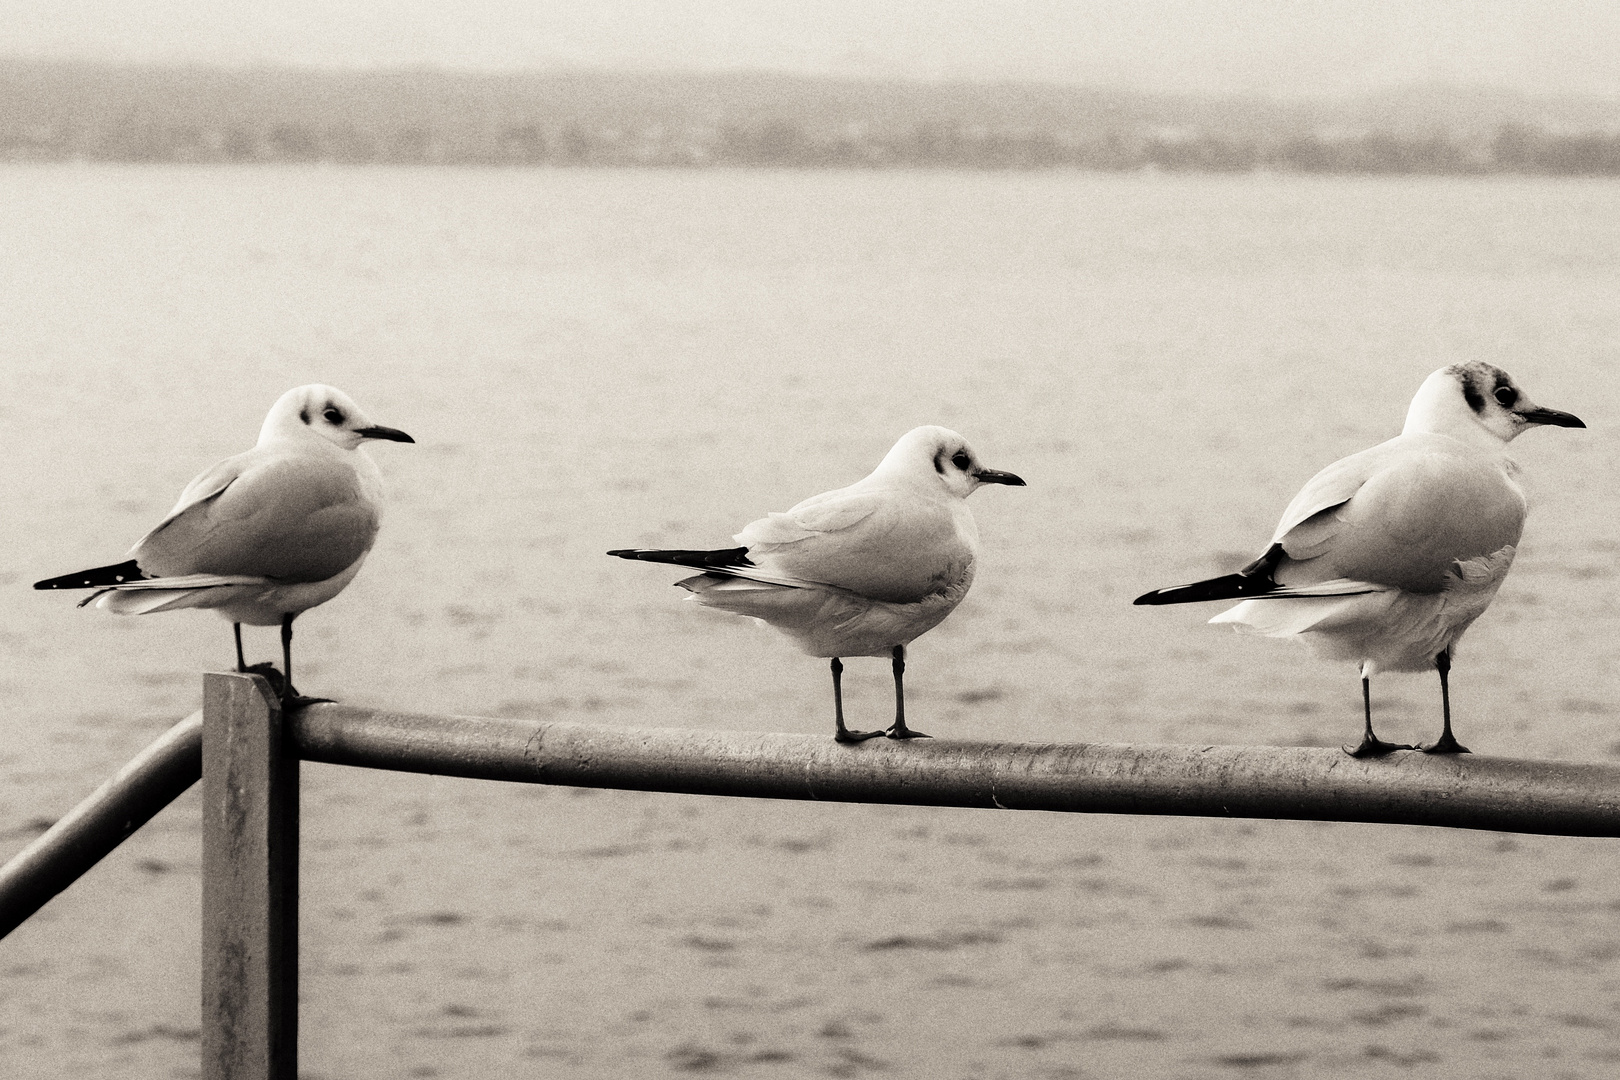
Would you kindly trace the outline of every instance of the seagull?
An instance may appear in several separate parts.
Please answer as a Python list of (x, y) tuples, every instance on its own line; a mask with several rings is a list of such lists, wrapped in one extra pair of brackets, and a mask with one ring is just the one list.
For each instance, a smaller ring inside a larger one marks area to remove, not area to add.
[[(1528, 506), (1506, 444), (1532, 426), (1586, 427), (1577, 416), (1533, 404), (1505, 371), (1483, 362), (1465, 362), (1435, 371), (1418, 388), (1400, 436), (1329, 465), (1311, 479), (1287, 507), (1265, 553), (1237, 573), (1145, 594), (1133, 603), (1153, 605), (1242, 598), (1242, 602), (1209, 620), (1246, 632), (1281, 638), (1309, 633), (1319, 655), (1360, 663), (1366, 728), (1360, 745), (1344, 750), (1355, 757), (1381, 756), (1403, 748), (1454, 754), (1470, 752), (1452, 734), (1448, 679), (1453, 652), (1464, 631), (1485, 611), (1511, 567)], [(1373, 735), (1369, 677), (1382, 672), (1437, 669), (1442, 689), (1443, 732), (1433, 745), (1417, 747), (1385, 742)]]
[(373, 424), (348, 396), (333, 387), (316, 384), (290, 389), (271, 407), (254, 448), (219, 462), (190, 482), (167, 517), (136, 543), (121, 562), (37, 582), (34, 589), (95, 589), (83, 602), (118, 614), (143, 614), (187, 608), (213, 608), (233, 623), (238, 672), (257, 671), (278, 680), (271, 664), (245, 665), (240, 625), (280, 625), (284, 665), (280, 690), (285, 703), (302, 704), (314, 700), (299, 696), (292, 683), (290, 652), (293, 620), (300, 613), (334, 598), (354, 578), (377, 537), (383, 486), (378, 467), (359, 446), (367, 440), (415, 441), (402, 431)]
[[(622, 549), (608, 552), (609, 556), (694, 567), (703, 573), (675, 582), (701, 604), (755, 618), (784, 632), (811, 656), (831, 658), (837, 742), (851, 743), (882, 735), (897, 739), (929, 737), (907, 726), (904, 713), (903, 678), (906, 645), (941, 622), (962, 601), (973, 581), (978, 545), (977, 526), (964, 500), (982, 484), (1025, 486), (1019, 476), (983, 467), (963, 436), (940, 426), (923, 426), (906, 433), (868, 477), (851, 486), (811, 497), (786, 511), (753, 522), (733, 537), (738, 547), (713, 550)], [(897, 706), (894, 724), (885, 731), (850, 731), (845, 725), (841, 698), (842, 656), (891, 656)]]

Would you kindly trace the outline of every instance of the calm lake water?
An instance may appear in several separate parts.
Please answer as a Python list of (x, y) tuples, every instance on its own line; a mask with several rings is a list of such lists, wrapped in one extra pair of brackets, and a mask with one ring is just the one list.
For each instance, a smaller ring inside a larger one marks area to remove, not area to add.
[[(938, 738), (1337, 745), (1359, 734), (1359, 686), (1353, 668), (1202, 624), (1218, 607), (1132, 609), (1138, 592), (1230, 569), (1260, 552), (1285, 502), (1318, 467), (1398, 432), (1410, 394), (1434, 367), (1474, 357), (1506, 367), (1538, 402), (1581, 414), (1591, 429), (1535, 431), (1514, 444), (1535, 502), (1514, 571), (1457, 656), (1453, 688), (1459, 738), (1481, 753), (1597, 761), (1620, 754), (1620, 492), (1620, 186), (1586, 182), (1042, 174), (659, 172), (1, 167), (0, 441), (0, 856), (12, 853), (201, 699), (199, 672), (231, 664), (229, 626), (205, 612), (119, 620), (28, 589), (32, 580), (117, 559), (204, 466), (250, 445), (268, 406), (291, 385), (330, 381), (418, 444), (374, 448), (392, 497), (377, 549), (351, 588), (299, 621), (300, 687), (347, 701), (429, 711), (713, 728), (830, 731), (827, 671), (775, 634), (681, 601), (674, 572), (604, 558), (611, 546), (719, 546), (752, 518), (862, 477), (909, 427), (942, 422), (1030, 485), (974, 496), (984, 549), (973, 594), (909, 654), (908, 717)], [(1620, 850), (1611, 842), (1389, 827), (798, 805), (498, 785), (306, 767), (302, 1067), (309, 1078), (688, 1075), (995, 1077), (1611, 1076), (1620, 1058)], [(196, 1075), (199, 848), (193, 793), (0, 945), (0, 1073), (40, 1078)], [(1382, 736), (1411, 742), (1438, 734), (1438, 690), (1430, 676), (1386, 676), (1373, 687)], [(855, 659), (844, 680), (854, 726), (874, 726), (891, 706), (886, 664)], [(249, 630), (251, 651), (275, 655), (274, 633)]]

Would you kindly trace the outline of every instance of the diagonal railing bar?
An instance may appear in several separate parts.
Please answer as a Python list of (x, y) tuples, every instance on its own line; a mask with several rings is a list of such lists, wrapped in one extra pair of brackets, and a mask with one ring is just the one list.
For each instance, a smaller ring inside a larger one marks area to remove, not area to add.
[(199, 710), (177, 723), (0, 868), (0, 938), (4, 937), (87, 871), (200, 778), (203, 712)]

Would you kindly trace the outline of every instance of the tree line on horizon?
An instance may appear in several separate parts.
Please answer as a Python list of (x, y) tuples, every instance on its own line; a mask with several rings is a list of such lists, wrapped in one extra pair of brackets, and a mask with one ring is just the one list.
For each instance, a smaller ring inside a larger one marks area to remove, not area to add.
[(1358, 133), (1296, 134), (1269, 140), (1187, 130), (1078, 136), (1064, 131), (959, 129), (924, 123), (908, 131), (814, 133), (791, 121), (771, 121), (752, 126), (730, 124), (710, 129), (560, 127), (529, 123), (491, 127), (410, 125), (368, 128), (350, 123), (331, 124), (239, 122), (213, 128), (145, 123), (110, 126), (39, 126), (0, 133), (0, 159), (11, 161), (90, 161), (136, 163), (297, 163), (508, 166), (851, 168), (921, 168), (987, 170), (1075, 169), (1231, 173), (1262, 171), (1365, 174), (1466, 174), (1511, 173), (1580, 176), (1620, 176), (1620, 135), (1602, 133), (1556, 134), (1518, 125), (1504, 125), (1488, 138), (1401, 135), (1377, 130)]
[(1178, 97), (1043, 84), (868, 83), (756, 73), (715, 74), (647, 73), (472, 74), (417, 70), (355, 72), (279, 69), (152, 68), (0, 59), (0, 161), (58, 161), (531, 166), (1164, 170), (1182, 172), (1620, 175), (1620, 103), (1599, 99), (1541, 101), (1472, 95), (1432, 87), (1348, 103)]

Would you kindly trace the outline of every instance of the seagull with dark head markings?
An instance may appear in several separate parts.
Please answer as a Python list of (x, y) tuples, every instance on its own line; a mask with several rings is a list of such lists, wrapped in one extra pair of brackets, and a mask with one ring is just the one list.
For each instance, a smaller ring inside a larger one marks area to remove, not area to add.
[(292, 685), (290, 648), (295, 616), (337, 596), (357, 574), (377, 535), (382, 505), (382, 475), (360, 444), (372, 440), (414, 442), (405, 432), (374, 424), (342, 391), (318, 383), (289, 390), (271, 407), (254, 448), (222, 461), (192, 480), (167, 517), (133, 546), (123, 562), (37, 582), (36, 590), (94, 589), (83, 602), (119, 614), (143, 614), (187, 608), (213, 608), (233, 623), (238, 671), (257, 671), (278, 680), (269, 664), (246, 666), (240, 625), (280, 625), (283, 651), (282, 698), (292, 705), (304, 702)]
[[(623, 549), (607, 552), (616, 557), (691, 567), (702, 572), (677, 582), (700, 604), (759, 619), (790, 636), (808, 655), (831, 658), (837, 741), (855, 742), (885, 734), (894, 739), (928, 737), (906, 725), (902, 675), (907, 644), (945, 619), (965, 596), (974, 578), (978, 544), (977, 527), (964, 499), (983, 484), (1024, 486), (1019, 476), (983, 467), (962, 436), (943, 427), (925, 426), (905, 434), (868, 477), (851, 486), (811, 497), (786, 511), (755, 521), (734, 537), (737, 547), (712, 550)], [(891, 656), (896, 700), (895, 723), (886, 731), (849, 731), (844, 722), (841, 694), (842, 656)]]
[(1362, 757), (1420, 748), (1386, 742), (1373, 735), (1369, 678), (1378, 672), (1438, 670), (1442, 693), (1443, 731), (1427, 753), (1468, 753), (1452, 734), (1448, 676), (1455, 647), (1468, 627), (1486, 610), (1510, 568), (1525, 520), (1528, 503), (1506, 444), (1534, 426), (1585, 427), (1577, 416), (1533, 404), (1506, 372), (1483, 362), (1448, 366), (1428, 376), (1414, 397), (1400, 436), (1330, 465), (1313, 477), (1287, 507), (1264, 555), (1234, 574), (1144, 594), (1134, 603), (1152, 605), (1232, 599), (1243, 601), (1209, 621), (1232, 624), (1240, 631), (1278, 637), (1305, 635), (1321, 655), (1360, 663), (1366, 728), (1360, 745), (1345, 752)]

